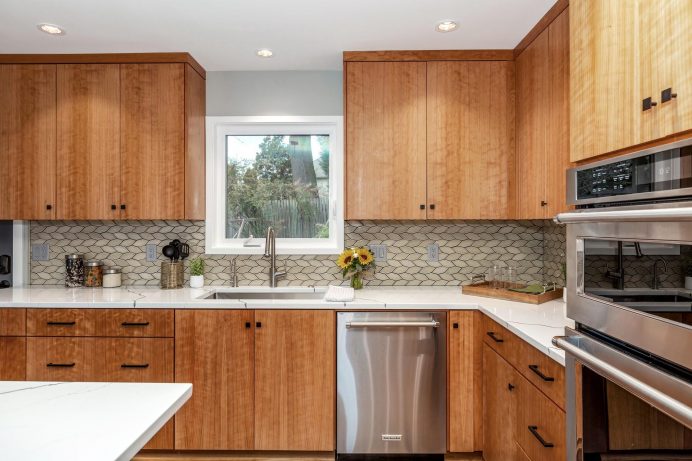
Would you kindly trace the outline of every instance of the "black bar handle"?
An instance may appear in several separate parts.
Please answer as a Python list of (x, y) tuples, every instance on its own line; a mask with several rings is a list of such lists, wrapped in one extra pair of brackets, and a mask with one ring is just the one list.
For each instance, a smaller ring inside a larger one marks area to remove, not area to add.
[(147, 322), (123, 322), (122, 321), (121, 326), (126, 327), (144, 327), (149, 326), (150, 322), (146, 321)]
[(501, 343), (505, 341), (504, 340), (495, 336), (495, 332), (490, 331), (486, 333), (493, 341), (497, 343)]
[(76, 321), (63, 321), (65, 322), (57, 321), (47, 321), (47, 325), (50, 326), (74, 326), (76, 323)]
[(538, 427), (536, 426), (528, 426), (529, 431), (534, 435), (534, 436), (544, 447), (549, 448), (553, 448), (554, 444), (545, 440), (538, 432)]
[(133, 364), (123, 363), (125, 364), (121, 364), (121, 368), (148, 368), (149, 366), (149, 364), (148, 363), (140, 364)]
[(539, 369), (538, 365), (528, 365), (528, 367), (531, 371), (537, 375), (544, 381), (549, 382), (553, 382), (555, 378), (546, 375), (542, 373)]
[(71, 368), (75, 366), (76, 364), (75, 362), (67, 363), (56, 363), (50, 362), (45, 366), (49, 367), (64, 368)]

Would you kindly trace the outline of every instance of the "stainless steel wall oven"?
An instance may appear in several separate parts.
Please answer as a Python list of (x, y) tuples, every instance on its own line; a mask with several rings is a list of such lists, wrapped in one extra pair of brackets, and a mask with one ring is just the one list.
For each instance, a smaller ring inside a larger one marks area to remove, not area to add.
[(576, 329), (567, 329), (565, 337), (555, 338), (554, 343), (566, 351), (568, 450), (568, 460), (692, 460), (692, 140), (678, 143), (574, 168), (568, 172), (568, 200), (577, 210), (556, 216), (556, 222), (567, 224), (567, 315), (575, 321)]

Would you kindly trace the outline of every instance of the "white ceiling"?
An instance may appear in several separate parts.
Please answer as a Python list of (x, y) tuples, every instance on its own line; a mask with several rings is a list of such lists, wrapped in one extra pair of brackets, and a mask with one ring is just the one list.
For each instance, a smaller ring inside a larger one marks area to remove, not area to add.
[[(341, 0), (146, 0), (0, 0), (0, 53), (83, 53), (188, 51), (209, 71), (232, 70), (340, 70), (343, 50), (449, 49), (512, 49), (553, 4), (556, 0)], [(42, 21), (63, 26), (68, 33), (64, 36), (49, 36), (35, 28)], [(435, 23), (447, 19), (457, 20), (461, 27), (455, 32), (445, 34), (434, 31)], [(256, 58), (255, 51), (264, 47), (271, 48), (276, 55), (269, 59)]]

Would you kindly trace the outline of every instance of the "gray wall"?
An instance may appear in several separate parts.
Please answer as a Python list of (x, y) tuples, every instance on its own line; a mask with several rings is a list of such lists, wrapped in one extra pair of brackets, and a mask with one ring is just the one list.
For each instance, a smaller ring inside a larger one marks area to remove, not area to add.
[(308, 115), (343, 115), (342, 72), (336, 71), (227, 71), (225, 72), (208, 72), (206, 81), (207, 115), (218, 116)]

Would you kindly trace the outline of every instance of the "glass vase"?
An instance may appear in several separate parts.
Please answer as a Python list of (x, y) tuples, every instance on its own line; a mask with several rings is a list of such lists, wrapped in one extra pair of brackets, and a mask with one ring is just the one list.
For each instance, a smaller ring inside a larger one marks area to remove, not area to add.
[(353, 289), (358, 290), (363, 288), (363, 280), (362, 275), (359, 271), (351, 275), (350, 285)]

